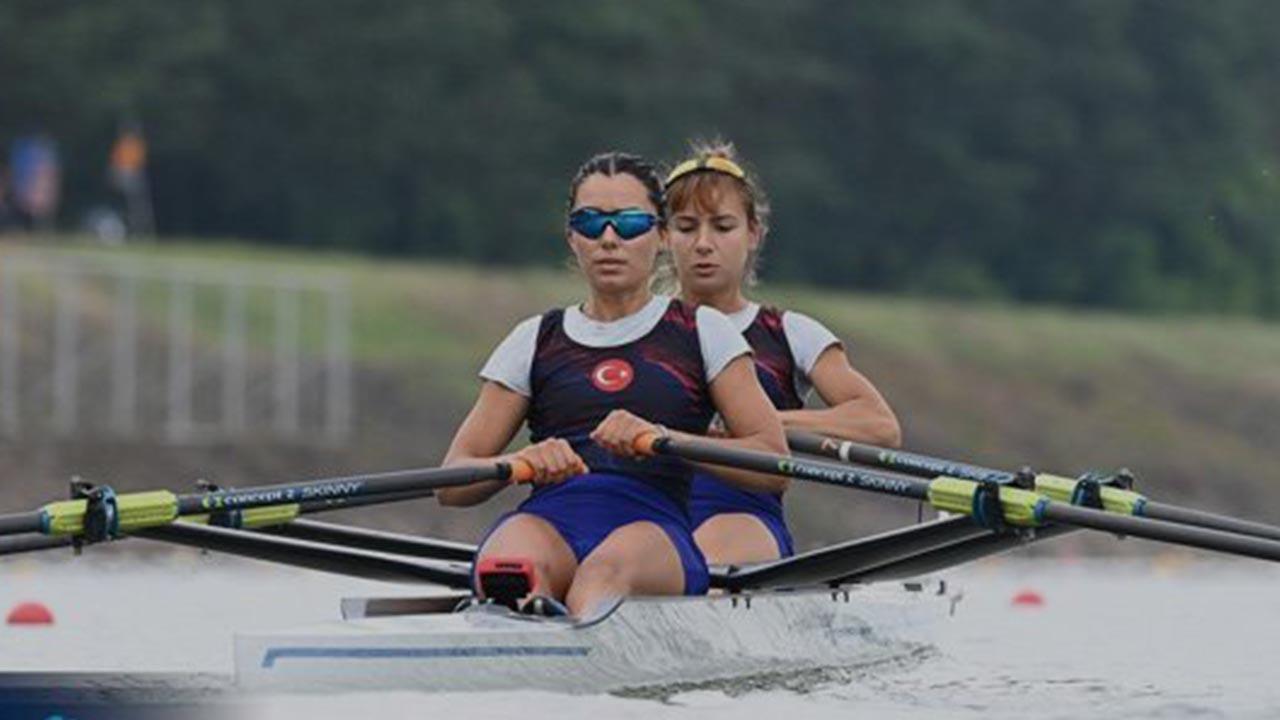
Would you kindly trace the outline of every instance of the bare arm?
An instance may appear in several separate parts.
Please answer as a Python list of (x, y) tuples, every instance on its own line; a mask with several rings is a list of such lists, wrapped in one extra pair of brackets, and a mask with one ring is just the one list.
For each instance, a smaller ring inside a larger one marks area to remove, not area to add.
[[(783, 429), (778, 413), (759, 383), (752, 356), (742, 355), (730, 362), (712, 382), (710, 388), (713, 401), (725, 424), (728, 436), (723, 438), (690, 437), (699, 441), (747, 450), (779, 454), (789, 454)], [(730, 484), (752, 492), (783, 493), (787, 488), (790, 480), (779, 476), (718, 466), (699, 465)]]
[[(499, 455), (511, 441), (524, 421), (529, 403), (527, 398), (494, 382), (485, 382), (473, 407), (455, 435), (443, 462), (443, 466), (458, 466), (477, 465), (509, 459)], [(483, 502), (503, 489), (508, 483), (501, 481), (487, 481), (470, 485), (440, 489), (435, 493), (440, 504), (448, 506), (469, 506)]]
[[(533, 474), (531, 482), (538, 485), (555, 484), (573, 476), (589, 472), (588, 467), (564, 439), (550, 438), (508, 454), (499, 454), (510, 442), (525, 420), (529, 403), (527, 398), (494, 382), (485, 382), (475, 404), (456, 434), (444, 461), (444, 466), (465, 466), (518, 460), (528, 465)], [(442, 505), (464, 506), (475, 505), (490, 498), (508, 485), (506, 481), (486, 481), (470, 485), (443, 489), (435, 495)]]
[(828, 407), (823, 409), (804, 409), (780, 412), (785, 428), (804, 430), (848, 440), (892, 448), (900, 447), (902, 440), (901, 428), (895, 415), (881, 394), (867, 378), (852, 367), (844, 350), (838, 345), (832, 345), (821, 353), (810, 374), (810, 380)]

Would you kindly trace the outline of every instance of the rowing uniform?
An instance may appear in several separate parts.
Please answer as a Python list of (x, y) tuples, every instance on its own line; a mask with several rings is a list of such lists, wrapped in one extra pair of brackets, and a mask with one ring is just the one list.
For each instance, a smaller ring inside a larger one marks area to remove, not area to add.
[(688, 510), (691, 469), (678, 458), (661, 456), (641, 459), (620, 458), (593, 443), (588, 436), (612, 410), (623, 409), (653, 423), (693, 434), (703, 434), (715, 413), (708, 386), (732, 360), (751, 351), (742, 335), (722, 313), (707, 307), (696, 308), (664, 296), (656, 296), (639, 311), (613, 322), (594, 322), (575, 307), (553, 310), (520, 323), (498, 346), (479, 375), (530, 399), (527, 417), (531, 443), (557, 437), (567, 441), (592, 471), (557, 484), (537, 487), (515, 512), (532, 514), (552, 524), (581, 561), (615, 529), (636, 521), (649, 520), (664, 530), (678, 552), (684, 569), (686, 594), (704, 594), (709, 578), (705, 561), (693, 540)]
[[(812, 388), (809, 376), (820, 355), (829, 347), (840, 344), (839, 339), (821, 324), (805, 315), (751, 303), (745, 308), (728, 316), (753, 349), (758, 379), (776, 408), (783, 411), (802, 408)], [(715, 515), (726, 513), (743, 513), (752, 515), (761, 521), (775, 538), (781, 558), (794, 554), (793, 542), (785, 521), (781, 494), (752, 492), (736, 488), (705, 472), (696, 472), (693, 482), (690, 501), (690, 514), (695, 529)]]

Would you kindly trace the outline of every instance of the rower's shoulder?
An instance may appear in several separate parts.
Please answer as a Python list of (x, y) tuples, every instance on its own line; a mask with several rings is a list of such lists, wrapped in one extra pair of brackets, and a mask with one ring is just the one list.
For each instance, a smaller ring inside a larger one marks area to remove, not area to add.
[(555, 307), (533, 315), (527, 316), (514, 325), (508, 335), (513, 336), (536, 336), (546, 329), (563, 323), (566, 309), (561, 307)]

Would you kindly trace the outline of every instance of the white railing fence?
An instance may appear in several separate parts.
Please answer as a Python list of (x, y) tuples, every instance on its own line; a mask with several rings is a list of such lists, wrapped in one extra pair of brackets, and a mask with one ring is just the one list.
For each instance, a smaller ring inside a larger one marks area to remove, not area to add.
[(265, 438), (304, 443), (343, 444), (353, 425), (350, 352), (350, 298), (346, 277), (283, 266), (202, 262), (170, 262), (106, 256), (11, 251), (0, 255), (0, 439), (17, 440), (44, 437), (145, 439), (175, 443), (221, 442)]

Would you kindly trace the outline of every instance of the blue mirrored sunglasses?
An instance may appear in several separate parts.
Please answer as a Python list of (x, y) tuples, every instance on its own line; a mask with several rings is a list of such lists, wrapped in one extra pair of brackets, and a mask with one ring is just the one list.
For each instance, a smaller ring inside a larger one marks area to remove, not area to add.
[(592, 240), (599, 239), (607, 226), (612, 226), (617, 236), (623, 240), (630, 240), (645, 234), (657, 225), (658, 219), (655, 214), (635, 208), (630, 208), (607, 212), (594, 208), (588, 207), (578, 209), (569, 214), (568, 225), (572, 230)]

